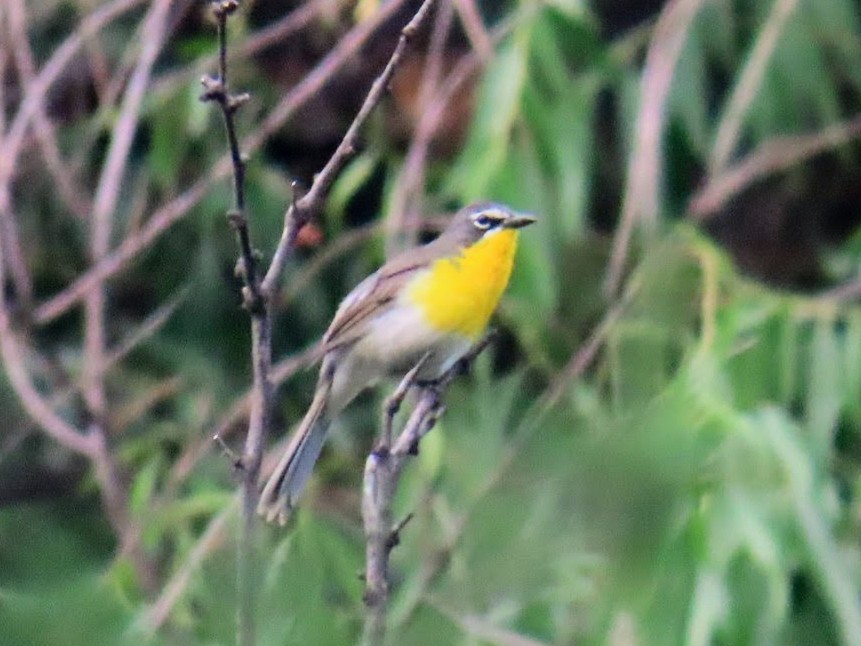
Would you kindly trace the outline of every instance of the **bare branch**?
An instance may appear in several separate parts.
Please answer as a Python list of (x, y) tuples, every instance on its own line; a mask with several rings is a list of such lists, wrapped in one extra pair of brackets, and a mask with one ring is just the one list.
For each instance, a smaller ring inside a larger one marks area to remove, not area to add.
[(235, 513), (239, 500), (238, 495), (215, 516), (210, 521), (202, 534), (183, 561), (182, 567), (174, 574), (163, 588), (157, 599), (146, 609), (140, 619), (141, 626), (148, 634), (153, 635), (165, 623), (176, 604), (182, 597), (193, 575), (201, 566), (207, 557), (221, 546), (226, 537), (227, 523), (231, 515)]
[(495, 626), (486, 619), (475, 615), (464, 615), (436, 599), (430, 599), (428, 604), (445, 616), (467, 634), (482, 642), (492, 643), (497, 646), (547, 646), (546, 642), (542, 642), (518, 633)]
[[(113, 129), (111, 142), (95, 195), (91, 223), (90, 253), (92, 262), (97, 264), (109, 251), (113, 219), (122, 184), (122, 179), (128, 162), (131, 145), (136, 130), (142, 102), (149, 83), (151, 72), (166, 36), (166, 25), (171, 4), (171, 0), (154, 0), (144, 20), (142, 32), (143, 47), (125, 94), (117, 121)], [(83, 393), (90, 413), (100, 426), (105, 413), (105, 400), (103, 376), (106, 346), (105, 323), (105, 296), (102, 287), (98, 286), (87, 295), (84, 350)]]
[[(414, 221), (421, 210), (421, 201), (425, 180), (425, 169), (428, 150), (433, 132), (426, 127), (421, 129), (424, 119), (420, 118), (416, 133), (407, 155), (401, 175), (396, 182), (387, 218), (388, 227), (404, 229), (403, 223)], [(419, 93), (419, 113), (424, 115), (437, 93), (442, 75), (446, 41), (452, 25), (454, 13), (451, 0), (442, 4), (437, 14), (422, 77), (422, 81)], [(391, 256), (396, 250), (392, 246), (393, 239), (390, 235), (387, 240), (387, 255)], [(412, 246), (414, 235), (397, 246)]]
[(403, 56), (408, 43), (427, 16), (435, 0), (425, 0), (413, 18), (403, 29), (397, 45), (384, 70), (374, 82), (363, 104), (340, 144), (328, 162), (316, 177), (309, 191), (299, 199), (293, 202), (285, 214), (285, 225), (271, 264), (262, 284), (263, 294), (271, 294), (275, 292), (286, 262), (295, 244), (295, 239), (298, 232), (321, 208), (336, 177), (351, 158), (355, 155), (359, 137), (359, 133), (373, 110), (378, 104), (387, 90), (392, 77)]
[[(283, 41), (293, 34), (305, 28), (326, 8), (328, 0), (313, 0), (303, 4), (274, 22), (249, 35), (245, 41), (228, 53), (228, 64), (236, 60), (247, 60), (270, 47)], [(160, 96), (171, 94), (189, 82), (212, 69), (218, 62), (218, 54), (201, 57), (188, 67), (177, 71), (169, 72), (154, 82), (152, 90), (155, 95)]]
[[(57, 141), (55, 129), (48, 117), (43, 104), (38, 104), (33, 119), (33, 128), (40, 146), (47, 169), (55, 181), (60, 196), (70, 211), (80, 218), (89, 213), (90, 207), (89, 201), (82, 188), (77, 185), (73, 171), (62, 158)], [(26, 7), (23, 0), (10, 0), (7, 6), (10, 42), (14, 43), (15, 57), (22, 86), (27, 87), (33, 82), (35, 74), (35, 62), (27, 34), (27, 24)]]
[(187, 285), (181, 288), (164, 303), (155, 310), (112, 350), (105, 358), (105, 370), (125, 359), (131, 352), (150, 339), (165, 325), (186, 298), (190, 290)]
[(461, 22), (473, 48), (483, 62), (491, 57), (493, 53), (493, 41), (484, 24), (475, 0), (453, 0), (453, 1)]
[(394, 443), (390, 442), (393, 419), (407, 391), (410, 387), (425, 357), (406, 376), (391, 397), (387, 399), (383, 411), (383, 434), (380, 442), (367, 458), (363, 480), (362, 513), (366, 539), (365, 604), (367, 608), (363, 640), (365, 644), (382, 644), (385, 637), (389, 591), (389, 557), (393, 548), (398, 544), (403, 523), (394, 524), (392, 518), (392, 505), (402, 471), (408, 458), (417, 453), (420, 441), (434, 426), (444, 411), (442, 397), (451, 382), (465, 371), (490, 342), (495, 334), (490, 333), (432, 385), (422, 387), (414, 409)]
[(49, 90), (89, 38), (115, 19), (139, 5), (144, 4), (144, 0), (115, 0), (100, 7), (87, 16), (56, 50), (33, 81), (26, 87), (24, 95), (3, 142), (4, 150), (0, 158), (0, 195), (13, 176), (26, 132), (32, 121), (43, 107)]
[(818, 132), (806, 135), (779, 137), (765, 142), (754, 151), (734, 165), (725, 168), (715, 176), (711, 177), (703, 188), (694, 195), (688, 208), (688, 216), (699, 221), (706, 221), (715, 215), (733, 198), (753, 184), (824, 152), (846, 144), (861, 137), (861, 115), (849, 120), (831, 125)]
[(370, 18), (358, 24), (340, 39), (337, 45), (288, 93), (283, 97), (266, 118), (256, 132), (250, 135), (243, 144), (245, 150), (255, 150), (295, 114), (297, 110), (311, 98), (317, 95), (324, 86), (331, 81), (339, 70), (354, 57), (374, 33), (405, 4), (406, 0), (391, 0), (382, 5)]
[(641, 223), (654, 224), (660, 207), (660, 193), (662, 178), (661, 143), (666, 111), (665, 106), (678, 60), (683, 48), (690, 27), (704, 0), (671, 0), (664, 7), (656, 24), (647, 53), (640, 88), (640, 108), (635, 127), (635, 139), (627, 174), (627, 182), (618, 229), (614, 239), (605, 286), (606, 293), (613, 298), (618, 292), (623, 274), (631, 237), (636, 225)]
[(251, 392), (249, 421), (243, 454), (238, 464), (241, 481), (241, 517), (237, 545), (237, 610), (236, 615), (237, 645), (252, 646), (255, 642), (254, 602), (255, 594), (253, 539), (258, 479), (264, 444), (270, 425), (272, 389), (271, 378), (271, 320), (268, 300), (261, 294), (256, 260), (252, 249), (245, 208), (245, 162), (242, 157), (234, 120), (235, 112), (249, 99), (247, 94), (232, 95), (228, 88), (227, 47), (227, 20), (239, 6), (238, 0), (218, 0), (211, 4), (218, 28), (218, 76), (203, 78), (205, 91), (200, 100), (217, 102), (222, 111), (233, 173), (234, 204), (227, 216), (236, 231), (241, 255), (241, 275), (243, 282), (243, 301), (251, 316), (251, 358), (253, 379)]
[(736, 147), (746, 112), (758, 93), (770, 60), (786, 24), (798, 5), (798, 0), (774, 0), (771, 11), (758, 35), (756, 42), (734, 88), (718, 126), (714, 145), (709, 162), (709, 174), (713, 175), (723, 171)]
[(155, 211), (145, 225), (136, 234), (125, 237), (117, 247), (65, 288), (34, 309), (33, 318), (35, 323), (45, 325), (67, 312), (102, 282), (126, 268), (129, 261), (147, 248), (175, 223), (184, 217), (208, 192), (212, 184), (226, 176), (230, 168), (229, 161), (225, 158), (213, 170), (209, 176), (201, 179), (183, 193)]
[[(90, 290), (123, 269), (128, 261), (146, 249), (204, 198), (212, 186), (227, 177), (232, 170), (229, 156), (223, 158), (212, 168), (207, 176), (200, 179), (178, 196), (156, 210), (138, 233), (125, 238), (115, 250), (60, 292), (35, 308), (33, 316), (36, 323), (45, 324), (59, 317), (78, 303)], [(251, 155), (279, 128), (288, 120), (342, 68), (383, 22), (402, 6), (405, 0), (390, 0), (372, 18), (359, 24), (342, 39), (333, 51), (322, 60), (304, 79), (285, 95), (257, 130), (243, 139), (241, 149)], [(0, 180), (0, 216), (2, 211), (3, 184)], [(0, 156), (1, 167), (6, 157)]]
[(238, 110), (250, 97), (247, 93), (231, 94), (229, 90), (227, 71), (227, 39), (226, 28), (228, 15), (239, 5), (231, 0), (225, 0), (216, 4), (215, 14), (218, 27), (219, 51), (218, 77), (205, 76), (202, 80), (205, 90), (201, 98), (204, 101), (215, 101), (220, 107), (226, 132), (233, 173), (234, 203), (232, 208), (228, 213), (228, 218), (236, 231), (241, 253), (241, 274), (245, 285), (244, 296), (244, 305), (252, 312), (261, 310), (264, 305), (261, 297), (257, 265), (251, 243), (245, 206), (245, 162), (242, 155), (236, 129), (234, 116)]
[(47, 434), (61, 445), (76, 453), (92, 458), (95, 450), (93, 437), (83, 434), (57, 414), (35, 387), (27, 370), (27, 358), (21, 342), (12, 330), (5, 300), (0, 310), (0, 354), (2, 355), (4, 367), (10, 383), (28, 416)]
[[(478, 53), (474, 52), (461, 58), (454, 68), (447, 76), (441, 86), (435, 89), (430, 102), (423, 108), (411, 143), (399, 176), (396, 182), (391, 206), (385, 222), (387, 242), (387, 249), (391, 247), (391, 240), (402, 231), (418, 230), (418, 223), (407, 217), (411, 212), (418, 211), (419, 194), (424, 190), (424, 173), (431, 141), (442, 124), (448, 108), (463, 90), (468, 81), (473, 78), (485, 61)], [(496, 27), (490, 35), (492, 46), (496, 45), (511, 32), (516, 23), (516, 19), (509, 19)]]

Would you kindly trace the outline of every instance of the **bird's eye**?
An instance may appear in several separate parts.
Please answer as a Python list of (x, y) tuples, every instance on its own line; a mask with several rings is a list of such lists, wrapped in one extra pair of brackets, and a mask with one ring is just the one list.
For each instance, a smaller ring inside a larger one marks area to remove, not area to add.
[(475, 226), (483, 230), (489, 229), (494, 223), (493, 219), (486, 215), (478, 215), (474, 220)]

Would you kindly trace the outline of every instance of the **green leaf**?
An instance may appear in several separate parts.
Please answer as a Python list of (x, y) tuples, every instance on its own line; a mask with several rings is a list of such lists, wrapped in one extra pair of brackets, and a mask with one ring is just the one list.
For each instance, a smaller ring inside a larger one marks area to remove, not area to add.
[(806, 423), (821, 457), (829, 455), (833, 448), (834, 436), (841, 409), (841, 384), (842, 374), (840, 370), (842, 351), (833, 320), (827, 317), (816, 318), (813, 324), (813, 335), (809, 349), (806, 406)]
[(467, 143), (451, 175), (450, 191), (459, 196), (462, 202), (471, 202), (486, 197), (489, 184), (505, 161), (510, 141), (510, 133), (518, 116), (522, 90), (527, 77), (526, 52), (521, 35), (516, 34), (503, 43), (492, 60), (482, 80), (480, 93)]

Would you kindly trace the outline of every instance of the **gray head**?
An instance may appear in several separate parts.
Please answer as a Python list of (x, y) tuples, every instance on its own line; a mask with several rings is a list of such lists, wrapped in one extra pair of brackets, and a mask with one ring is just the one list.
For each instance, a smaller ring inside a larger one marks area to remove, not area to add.
[(482, 202), (465, 207), (456, 213), (439, 238), (448, 242), (453, 242), (461, 247), (467, 247), (477, 242), (485, 236), (505, 228), (512, 229), (520, 228), (536, 222), (536, 218), (530, 215), (516, 212), (502, 204), (490, 202)]

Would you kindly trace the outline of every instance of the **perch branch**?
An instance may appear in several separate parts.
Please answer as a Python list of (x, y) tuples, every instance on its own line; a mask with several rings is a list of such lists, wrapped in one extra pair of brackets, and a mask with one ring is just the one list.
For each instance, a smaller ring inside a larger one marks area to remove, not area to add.
[(420, 387), (418, 401), (398, 437), (391, 441), (393, 420), (409, 388), (415, 384), (414, 377), (426, 359), (425, 357), (408, 373), (391, 397), (386, 400), (383, 413), (383, 434), (380, 442), (367, 458), (363, 481), (362, 512), (366, 541), (365, 602), (366, 614), (363, 643), (370, 645), (382, 644), (385, 637), (389, 591), (389, 554), (399, 542), (401, 530), (406, 521), (394, 525), (392, 518), (392, 505), (402, 471), (408, 458), (417, 453), (420, 441), (434, 426), (444, 411), (442, 398), (451, 382), (466, 370), (480, 353), (488, 346), (494, 335), (490, 333), (467, 354), (432, 384)]
[[(237, 231), (241, 253), (241, 273), (244, 283), (244, 301), (251, 314), (253, 379), (248, 431), (241, 463), (242, 491), (241, 524), (238, 543), (237, 571), (239, 600), (237, 623), (237, 643), (254, 644), (253, 603), (255, 582), (253, 574), (252, 543), (257, 492), (256, 485), (262, 460), (262, 453), (271, 413), (271, 325), (270, 304), (287, 259), (293, 250), (299, 230), (322, 205), (335, 178), (355, 152), (360, 130), (384, 94), (407, 45), (429, 11), (433, 0), (426, 0), (412, 19), (402, 31), (398, 44), (383, 72), (375, 81), (360, 110), (334, 154), (315, 179), (308, 193), (293, 202), (285, 213), (284, 229), (272, 262), (262, 282), (258, 282), (257, 263), (251, 245), (244, 208), (244, 165), (233, 121), (233, 113), (247, 99), (247, 95), (230, 95), (227, 82), (227, 50), (226, 27), (228, 17), (238, 8), (238, 0), (221, 0), (214, 5), (219, 37), (219, 76), (204, 78), (205, 91), (202, 99), (216, 101), (221, 108), (226, 129), (234, 180), (234, 207), (229, 216)], [(257, 132), (265, 132), (265, 125)]]

